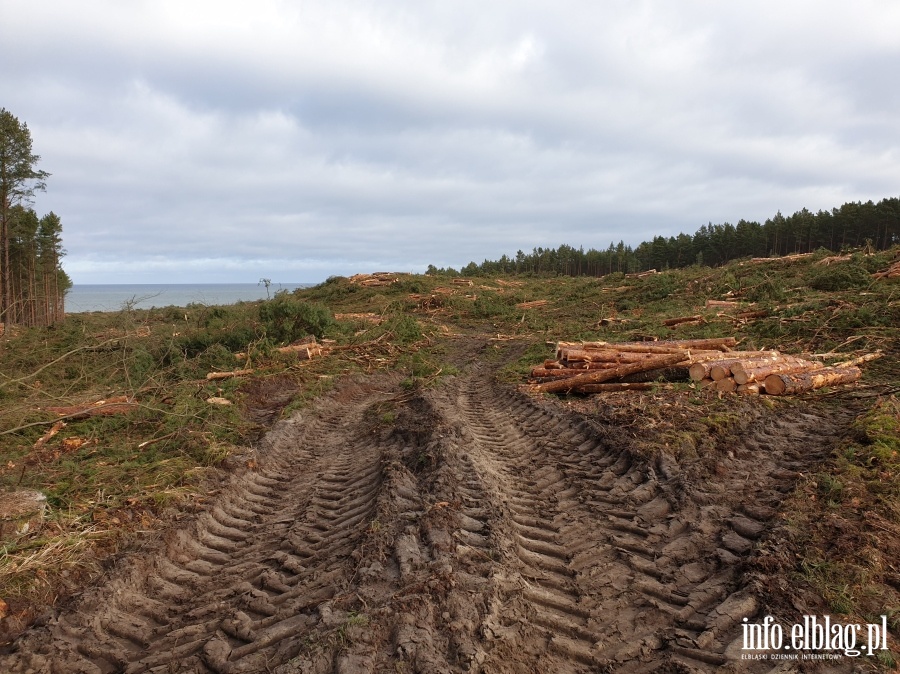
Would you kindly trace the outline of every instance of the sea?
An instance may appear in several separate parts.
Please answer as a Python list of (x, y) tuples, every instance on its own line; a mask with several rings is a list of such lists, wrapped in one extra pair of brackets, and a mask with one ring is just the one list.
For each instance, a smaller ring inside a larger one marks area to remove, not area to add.
[(66, 295), (65, 308), (67, 313), (75, 313), (99, 311), (104, 312), (114, 312), (128, 307), (144, 309), (169, 306), (185, 307), (190, 304), (215, 305), (226, 305), (244, 301), (251, 301), (270, 298), (278, 291), (292, 291), (298, 288), (309, 287), (315, 284), (303, 283), (285, 284), (273, 283), (267, 288), (262, 284), (233, 283), (224, 284), (75, 284)]

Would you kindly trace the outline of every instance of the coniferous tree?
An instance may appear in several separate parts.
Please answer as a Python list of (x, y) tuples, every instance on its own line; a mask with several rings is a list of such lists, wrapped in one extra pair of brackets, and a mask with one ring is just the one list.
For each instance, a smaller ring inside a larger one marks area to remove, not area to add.
[(41, 158), (32, 151), (31, 135), (27, 126), (4, 108), (0, 108), (0, 325), (19, 323), (30, 325), (47, 324), (63, 318), (63, 298), (71, 283), (60, 267), (60, 259), (64, 253), (61, 246), (61, 225), (58, 216), (51, 213), (40, 220), (29, 206), (36, 192), (45, 190), (45, 181), (49, 174), (36, 168)]

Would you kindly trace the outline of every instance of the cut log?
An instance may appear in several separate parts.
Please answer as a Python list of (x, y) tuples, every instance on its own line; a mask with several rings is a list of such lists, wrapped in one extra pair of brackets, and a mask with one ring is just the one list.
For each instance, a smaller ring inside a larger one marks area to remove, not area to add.
[(768, 375), (765, 379), (765, 392), (771, 395), (791, 395), (805, 392), (828, 386), (851, 383), (860, 379), (861, 371), (857, 366), (836, 368), (822, 368), (814, 371), (774, 374)]
[(681, 324), (694, 322), (699, 323), (705, 322), (704, 316), (698, 315), (692, 315), (694, 316), (689, 316), (667, 319), (663, 321), (663, 325), (669, 327), (674, 327)]
[(617, 367), (616, 364), (611, 363), (607, 364), (596, 364), (607, 366), (589, 370), (585, 368), (561, 368), (557, 369), (536, 367), (531, 370), (530, 376), (536, 378), (552, 378), (557, 379), (576, 376), (591, 371), (606, 369), (611, 369)]
[(731, 366), (732, 375), (738, 384), (745, 384), (764, 381), (768, 375), (773, 374), (810, 371), (823, 368), (825, 366), (821, 363), (783, 355), (780, 359), (769, 363), (757, 364), (752, 361), (746, 364), (738, 363)]
[(643, 391), (652, 390), (660, 385), (651, 383), (602, 383), (598, 384), (584, 384), (575, 389), (574, 392), (587, 394), (592, 393), (599, 393), (623, 391)]
[(611, 369), (594, 371), (558, 381), (544, 383), (537, 386), (537, 390), (550, 393), (569, 391), (582, 384), (591, 384), (602, 383), (640, 372), (673, 366), (686, 361), (686, 353), (680, 353), (660, 355), (658, 358), (648, 359), (644, 362), (627, 364)]
[(660, 380), (664, 380), (670, 382), (685, 382), (690, 380), (687, 363), (686, 364), (648, 370), (625, 376), (621, 378), (621, 383), (635, 383), (654, 382)]
[(885, 354), (881, 351), (871, 353), (852, 359), (834, 364), (832, 367), (837, 368), (855, 366), (881, 358)]
[(570, 362), (612, 362), (617, 363), (640, 362), (659, 354), (649, 353), (627, 352), (622, 352), (603, 350), (581, 349), (568, 347), (561, 350), (560, 360)]
[(751, 395), (759, 395), (764, 387), (757, 383), (750, 383), (750, 384), (737, 385), (737, 393)]
[(735, 381), (732, 377), (727, 377), (720, 380), (716, 380), (713, 388), (717, 391), (731, 393), (735, 392), (737, 388), (737, 385)]
[(211, 381), (216, 380), (221, 380), (235, 377), (248, 375), (253, 373), (253, 369), (242, 369), (226, 372), (211, 372), (206, 375), (206, 379)]
[(741, 381), (737, 375), (743, 372), (776, 363), (783, 362), (787, 357), (777, 353), (773, 355), (755, 357), (742, 359), (726, 360), (721, 361), (710, 369), (710, 376), (715, 380), (719, 380), (729, 376), (734, 376), (738, 384), (748, 383), (748, 381)]
[(309, 343), (305, 344), (299, 344), (276, 348), (275, 351), (282, 354), (295, 354), (302, 360), (310, 360), (316, 356), (321, 356), (323, 352), (322, 348), (318, 345), (314, 343)]
[(696, 381), (709, 377), (718, 380), (731, 375), (731, 365), (742, 360), (748, 361), (757, 359), (761, 361), (778, 358), (782, 355), (776, 351), (746, 351), (742, 352), (730, 352), (727, 358), (723, 358), (723, 354), (719, 352), (713, 357), (706, 356), (692, 357), (692, 364), (690, 370), (691, 378)]
[(730, 308), (739, 306), (740, 303), (736, 301), (726, 300), (715, 300), (707, 299), (705, 303), (705, 308)]

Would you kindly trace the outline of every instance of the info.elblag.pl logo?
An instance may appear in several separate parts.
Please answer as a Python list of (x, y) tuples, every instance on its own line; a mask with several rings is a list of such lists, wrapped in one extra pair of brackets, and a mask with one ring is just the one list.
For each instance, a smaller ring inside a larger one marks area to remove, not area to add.
[(770, 616), (766, 616), (761, 623), (750, 623), (747, 618), (743, 618), (743, 659), (833, 659), (845, 657), (874, 656), (877, 652), (888, 650), (887, 639), (888, 632), (887, 617), (881, 615), (881, 622), (872, 624), (844, 624), (832, 621), (830, 616), (823, 617), (806, 615), (801, 622), (784, 628)]

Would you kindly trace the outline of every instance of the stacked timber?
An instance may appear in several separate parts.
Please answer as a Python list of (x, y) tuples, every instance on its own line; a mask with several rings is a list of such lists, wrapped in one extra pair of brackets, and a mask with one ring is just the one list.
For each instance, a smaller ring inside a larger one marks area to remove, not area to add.
[(738, 344), (734, 338), (615, 343), (605, 342), (558, 342), (555, 360), (547, 361), (532, 370), (532, 377), (536, 380), (537, 390), (545, 392), (568, 392), (593, 393), (609, 390), (639, 390), (650, 385), (642, 382), (633, 383), (622, 381), (630, 376), (647, 373), (657, 373), (670, 376), (679, 371), (686, 373), (692, 358), (721, 356), (724, 351)]
[(371, 274), (357, 274), (350, 277), (349, 281), (353, 284), (365, 287), (384, 287), (389, 286), (399, 281), (399, 274), (390, 272), (376, 272)]
[(851, 383), (860, 379), (862, 373), (857, 365), (881, 357), (881, 352), (864, 355), (855, 359), (828, 366), (817, 360), (810, 360), (770, 351), (766, 352), (749, 353), (737, 358), (729, 357), (693, 364), (690, 369), (690, 377), (702, 387), (724, 392), (735, 392), (749, 394), (790, 395), (814, 390), (826, 386)]
[(555, 360), (546, 360), (531, 370), (531, 380), (537, 391), (552, 393), (594, 393), (617, 390), (644, 390), (652, 384), (631, 381), (637, 376), (669, 380), (687, 376), (702, 388), (724, 393), (790, 395), (832, 385), (851, 383), (861, 378), (860, 363), (879, 357), (881, 353), (871, 354), (826, 368), (824, 363), (783, 354), (775, 350), (759, 351), (737, 351), (731, 349), (738, 343), (732, 338), (677, 340), (615, 343), (603, 342), (558, 342)]

